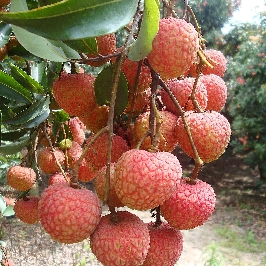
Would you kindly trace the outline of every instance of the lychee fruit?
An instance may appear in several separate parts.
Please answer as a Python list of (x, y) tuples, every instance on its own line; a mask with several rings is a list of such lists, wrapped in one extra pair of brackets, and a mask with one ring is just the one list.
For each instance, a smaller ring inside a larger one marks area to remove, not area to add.
[(181, 232), (169, 226), (169, 224), (165, 222), (159, 225), (155, 225), (157, 224), (152, 222), (148, 224), (148, 226), (150, 237), (150, 247), (148, 253), (142, 266), (162, 266), (160, 265), (174, 266), (180, 257), (183, 249), (183, 237)]
[(94, 91), (94, 85), (95, 77), (90, 74), (84, 73), (78, 74), (63, 74), (57, 78), (54, 82), (53, 87), (53, 95), (55, 99), (61, 108), (71, 115), (78, 116), (91, 111), (96, 105), (96, 101)]
[(221, 77), (218, 76), (213, 74), (208, 74), (210, 75), (204, 75), (200, 76), (199, 80), (202, 82), (207, 90), (208, 96), (208, 101), (207, 105), (206, 110), (210, 110), (220, 112), (223, 108), (225, 105), (227, 97), (227, 89), (226, 85), (224, 81)]
[[(165, 83), (171, 91), (180, 105), (184, 111), (197, 110), (191, 98), (192, 93), (195, 81), (195, 78), (186, 78), (182, 80), (174, 79), (169, 80)], [(207, 91), (204, 85), (201, 81), (198, 81), (195, 91), (195, 99), (199, 106), (200, 110), (204, 111), (206, 108), (208, 100), (208, 96)], [(166, 91), (162, 89), (161, 93), (161, 97), (163, 102), (166, 107), (166, 110), (178, 115), (182, 115), (179, 111), (175, 106), (172, 100)]]
[(40, 148), (37, 158), (38, 164), (41, 170), (46, 174), (53, 174), (59, 171), (60, 169), (56, 162), (56, 158), (61, 166), (64, 164), (65, 160), (65, 156), (63, 152), (63, 151), (56, 147), (54, 153), (51, 148), (42, 148), (41, 150)]
[[(96, 174), (96, 176), (94, 182), (95, 190), (97, 194), (99, 199), (103, 202), (105, 201), (105, 190), (107, 177), (106, 176), (106, 172), (107, 166), (105, 166), (99, 170)], [(114, 186), (115, 182), (115, 163), (112, 163), (110, 166), (110, 183), (109, 192), (108, 203), (107, 201), (108, 206), (117, 207), (123, 207), (124, 205), (117, 196)]]
[(116, 169), (115, 174), (116, 178), (115, 185), (115, 190), (117, 195), (121, 202), (130, 208), (140, 210), (145, 210), (152, 209), (158, 206), (171, 196), (180, 180), (182, 175), (182, 168), (177, 158), (173, 154), (166, 152), (159, 152), (153, 153), (143, 150), (131, 149), (121, 156), (116, 164)]
[(67, 178), (67, 180), (61, 172), (59, 172), (54, 174), (53, 174), (49, 177), (48, 182), (48, 184), (49, 186), (54, 184), (61, 183), (69, 183), (70, 179), (71, 179), (71, 175), (69, 173), (65, 173)]
[(45, 231), (55, 240), (59, 242), (68, 244), (80, 242), (89, 237), (89, 236), (95, 229), (100, 220), (101, 210), (101, 205), (96, 195), (88, 189), (82, 188), (81, 189), (73, 188), (66, 184), (55, 184), (45, 189), (41, 196), (39, 203), (39, 213), (40, 221)]
[(73, 117), (72, 119), (71, 117), (68, 123), (70, 129), (72, 134), (73, 140), (74, 141), (81, 145), (83, 144), (85, 139), (85, 135), (84, 131), (86, 127), (85, 126), (82, 122), (78, 117)]
[[(107, 133), (103, 133), (105, 134), (100, 135), (96, 140), (90, 147), (87, 152), (85, 156), (85, 159), (88, 165), (95, 171), (100, 169), (107, 164), (108, 137)], [(111, 162), (117, 162), (117, 161), (123, 153), (129, 150), (126, 140), (125, 140), (121, 137), (117, 135), (114, 135), (112, 141), (111, 158)], [(87, 145), (90, 142), (93, 137), (92, 135), (87, 141)]]
[(81, 164), (78, 169), (78, 180), (82, 182), (88, 182), (92, 181), (95, 177), (96, 176), (96, 172), (91, 169), (92, 168), (88, 166), (85, 159), (83, 159)]
[(186, 72), (188, 68), (192, 65), (195, 60), (197, 56), (197, 52), (199, 48), (199, 41), (198, 34), (192, 24), (186, 22), (185, 20), (171, 17), (161, 19), (159, 23), (159, 30), (156, 36), (153, 41), (152, 46), (152, 50), (147, 57), (150, 64), (155, 71), (165, 80), (179, 77)]
[(82, 154), (83, 151), (82, 148), (77, 142), (73, 141), (72, 142), (72, 146), (68, 149), (66, 150), (66, 154), (67, 160), (66, 158), (69, 168), (74, 168), (77, 162)]
[[(169, 152), (173, 151), (176, 146), (178, 142), (176, 136), (176, 131), (177, 121), (178, 117), (174, 114), (170, 112), (166, 111), (158, 111), (161, 118), (160, 136), (158, 148), (159, 151), (165, 151)], [(149, 123), (150, 111), (147, 111), (138, 116), (135, 122), (133, 129), (133, 133), (135, 145), (139, 143), (142, 139), (149, 129)], [(151, 150), (152, 144), (150, 136), (147, 136), (143, 141), (140, 148), (146, 150)], [(156, 122), (155, 124), (155, 131), (156, 129)]]
[(101, 218), (100, 222), (90, 238), (90, 245), (92, 252), (103, 265), (113, 266), (126, 265), (130, 266), (137, 265), (142, 265), (148, 252), (150, 239), (148, 228), (146, 224), (137, 216), (127, 211), (121, 211), (114, 214), (109, 214)]
[[(190, 129), (192, 138), (195, 146), (199, 155), (203, 162), (208, 163), (217, 159), (223, 154), (230, 140), (231, 131), (230, 124), (226, 118), (221, 114), (217, 112), (213, 111), (212, 112), (196, 113), (190, 111), (185, 113), (185, 118)], [(176, 129), (177, 135), (178, 143), (182, 150), (189, 156), (195, 159), (196, 158), (194, 153), (186, 130), (181, 117), (178, 120), (177, 131)]]
[(9, 168), (9, 170), (7, 172), (7, 181), (10, 186), (15, 189), (19, 191), (25, 191), (31, 189), (35, 183), (36, 179), (36, 174), (32, 168), (20, 166), (21, 165), (16, 165)]
[(181, 180), (181, 181), (173, 195), (161, 205), (161, 212), (163, 216), (169, 224), (170, 226), (179, 230), (189, 230), (201, 225), (207, 221), (212, 214), (215, 208), (215, 203), (216, 199), (214, 190), (209, 184), (201, 180), (197, 179), (195, 184), (191, 184), (187, 182), (185, 178)]
[(38, 205), (39, 201), (39, 197), (33, 196), (28, 196), (23, 198), (22, 198), (17, 201), (16, 202), (14, 206), (14, 211), (17, 217), (18, 218), (23, 222), (29, 224), (34, 224), (38, 222), (39, 218)]
[(3, 258), (1, 262), (2, 266), (14, 266), (15, 265), (13, 261), (14, 260)]

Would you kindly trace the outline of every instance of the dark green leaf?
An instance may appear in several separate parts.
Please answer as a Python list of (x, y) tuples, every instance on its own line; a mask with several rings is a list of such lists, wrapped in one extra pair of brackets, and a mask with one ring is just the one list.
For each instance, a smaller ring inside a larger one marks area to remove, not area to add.
[(17, 8), (17, 5), (21, 7), (21, 0), (12, 0), (12, 12), (0, 12), (0, 19), (7, 23), (8, 23), (18, 26), (31, 32), (49, 39), (60, 40), (83, 39), (83, 38), (94, 37), (114, 32), (129, 23), (136, 12), (138, 0), (85, 0), (81, 1), (71, 0), (62, 1), (51, 5), (30, 10), (31, 11), (17, 12), (22, 10)]
[(138, 61), (142, 59), (148, 55), (151, 52), (152, 48), (152, 42), (158, 31), (159, 27), (160, 14), (158, 6), (156, 2), (156, 0), (145, 0), (144, 5), (144, 12), (141, 25), (140, 31), (137, 39), (130, 49), (129, 52), (128, 56), (130, 60), (134, 61)]
[(3, 22), (0, 22), (0, 48), (4, 46), (9, 40), (10, 32), (11, 34), (12, 29), (10, 25)]
[[(95, 90), (95, 94), (97, 103), (100, 105), (110, 105), (111, 93), (114, 81), (114, 77), (116, 69), (116, 64), (113, 64), (103, 69), (96, 78), (94, 86)], [(123, 73), (121, 73), (119, 80), (116, 98), (115, 107), (115, 111), (116, 115), (118, 115), (122, 114), (126, 107), (128, 102), (128, 90), (127, 81)]]
[(54, 111), (53, 113), (56, 119), (56, 121), (60, 122), (61, 123), (68, 121), (70, 118), (69, 114), (63, 110), (56, 110), (58, 111)]
[(26, 128), (32, 128), (37, 126), (43, 122), (47, 119), (50, 113), (50, 111), (51, 110), (47, 109), (43, 112), (42, 112), (36, 117), (30, 120), (26, 123), (21, 125), (21, 127)]
[(32, 96), (30, 92), (26, 89), (12, 77), (0, 70), (0, 95), (12, 100), (28, 104), (32, 102)]
[(14, 141), (24, 136), (29, 130), (27, 129), (23, 129), (19, 130), (21, 129), (18, 130), (5, 132), (1, 133), (1, 140), (4, 141)]
[(29, 144), (30, 144), (31, 141), (29, 137), (25, 138), (23, 138), (19, 141), (9, 144), (1, 146), (0, 147), (0, 154), (5, 155), (9, 155), (14, 154), (21, 151), (22, 149), (23, 148)]
[(97, 54), (98, 50), (97, 43), (95, 38), (86, 38), (88, 39), (84, 39), (74, 40), (64, 41), (64, 43), (73, 49), (80, 53), (93, 54)]
[(24, 71), (16, 66), (12, 64), (10, 64), (11, 73), (12, 77), (24, 87), (33, 93), (37, 93), (44, 94), (44, 91), (42, 86), (35, 80)]

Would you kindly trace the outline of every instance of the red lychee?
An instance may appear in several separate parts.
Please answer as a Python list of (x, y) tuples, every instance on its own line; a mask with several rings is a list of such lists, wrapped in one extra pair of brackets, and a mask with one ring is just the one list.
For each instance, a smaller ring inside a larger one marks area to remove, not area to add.
[(94, 230), (99, 222), (101, 213), (101, 205), (96, 195), (92, 192), (84, 188), (79, 189), (73, 188), (65, 184), (55, 184), (45, 189), (41, 196), (39, 203), (39, 213), (40, 221), (45, 231), (55, 240), (59, 242), (68, 244), (80, 242), (87, 238)]
[[(102, 217), (98, 226), (90, 237), (90, 244), (92, 252), (103, 265), (113, 266), (126, 265), (130, 266), (137, 265), (142, 265), (143, 262), (148, 252), (150, 239), (148, 228), (146, 224), (137, 216), (127, 211), (120, 212), (117, 212), (113, 218), (111, 214)], [(119, 221), (113, 221), (116, 217)]]
[(69, 123), (68, 123), (73, 137), (73, 141), (74, 141), (81, 145), (83, 144), (85, 139), (85, 135), (84, 130), (85, 130), (85, 126), (78, 117), (72, 117), (74, 118), (70, 118)]
[[(167, 111), (158, 111), (161, 118), (161, 129), (160, 127), (161, 132), (158, 149), (160, 151), (165, 151), (169, 152), (173, 151), (176, 146), (178, 142), (176, 136), (176, 131), (177, 121), (178, 117), (174, 114)], [(133, 133), (135, 145), (142, 139), (149, 129), (149, 121), (150, 111), (140, 114), (135, 122), (133, 129)], [(146, 150), (150, 150), (152, 145), (150, 136), (147, 136), (143, 141), (140, 148)], [(156, 131), (156, 124), (155, 129)]]
[(182, 169), (178, 159), (173, 154), (166, 152), (159, 152), (153, 153), (143, 150), (131, 149), (123, 154), (117, 162), (115, 174), (116, 175), (115, 188), (117, 195), (123, 204), (124, 204), (130, 208), (140, 210), (145, 210), (152, 209), (158, 206), (171, 196), (180, 180), (182, 175)]
[(67, 158), (67, 162), (70, 168), (74, 168), (75, 165), (79, 159), (82, 154), (82, 148), (77, 142), (73, 141), (72, 140), (72, 145), (69, 149), (68, 148), (66, 152)]
[(95, 77), (90, 74), (84, 73), (79, 74), (63, 74), (56, 79), (53, 85), (53, 94), (55, 99), (61, 108), (71, 115), (76, 116), (82, 115), (82, 114), (90, 112), (96, 105), (96, 101), (94, 91), (94, 85)]
[(15, 189), (19, 191), (25, 191), (32, 188), (35, 183), (36, 179), (36, 174), (32, 168), (15, 165), (17, 166), (12, 166), (7, 172), (7, 181), (10, 186)]
[(55, 156), (56, 157), (60, 165), (63, 165), (65, 161), (65, 157), (63, 151), (57, 148), (55, 148), (55, 152), (53, 152), (51, 148), (43, 148), (39, 151), (37, 159), (38, 163), (39, 166), (42, 171), (47, 174), (53, 174), (59, 171), (60, 169), (56, 162)]
[(78, 180), (82, 182), (88, 182), (92, 181), (95, 177), (96, 176), (96, 172), (91, 169), (92, 168), (88, 166), (85, 159), (83, 159), (81, 164), (78, 169)]
[(199, 41), (198, 34), (192, 24), (186, 22), (185, 20), (171, 17), (161, 19), (159, 25), (159, 30), (152, 44), (152, 50), (147, 57), (150, 64), (155, 71), (159, 73), (161, 77), (165, 80), (178, 77), (185, 73), (195, 60), (197, 55), (197, 52), (199, 48)]
[[(193, 103), (191, 96), (192, 93), (195, 80), (194, 78), (186, 78), (182, 80), (175, 79), (167, 80), (166, 84), (173, 94), (181, 106), (184, 111), (195, 110), (196, 110), (196, 108)], [(201, 110), (204, 111), (206, 108), (208, 100), (208, 96), (207, 91), (204, 85), (201, 81), (198, 81), (197, 84), (195, 92), (195, 99), (197, 102)], [(166, 106), (166, 110), (178, 115), (182, 115), (180, 113), (175, 106), (173, 102), (168, 94), (165, 90), (162, 90), (161, 93), (162, 100), (165, 106)]]
[[(190, 129), (191, 133), (194, 143), (199, 155), (203, 162), (207, 163), (215, 160), (219, 158), (224, 152), (230, 140), (231, 131), (229, 122), (224, 116), (217, 112), (213, 111), (211, 112), (200, 113), (186, 112), (185, 114), (185, 118)], [(189, 156), (195, 159), (196, 158), (194, 153), (185, 128), (183, 122), (181, 118), (179, 118), (177, 128), (177, 137), (179, 145), (184, 152)]]
[(209, 219), (213, 212), (215, 208), (215, 203), (216, 199), (214, 190), (209, 184), (203, 181), (197, 179), (195, 184), (190, 184), (186, 182), (186, 179), (182, 179), (176, 190), (172, 196), (161, 205), (161, 210), (162, 214), (169, 224), (170, 226), (179, 230), (189, 230), (201, 225)]
[[(107, 201), (108, 206), (117, 207), (123, 207), (124, 205), (117, 196), (114, 186), (115, 180), (115, 163), (112, 163), (110, 166), (110, 183), (109, 194), (108, 203)], [(100, 200), (104, 202), (105, 200), (105, 196), (106, 176), (106, 171), (107, 167), (105, 166), (97, 172), (94, 183), (95, 187), (95, 190)]]
[(14, 207), (14, 211), (17, 217), (18, 218), (23, 222), (29, 224), (33, 224), (37, 223), (39, 219), (38, 206), (39, 201), (39, 197), (33, 196), (27, 196), (27, 197), (19, 199), (15, 204)]
[(150, 237), (150, 247), (148, 253), (142, 266), (160, 266), (165, 265), (170, 266), (174, 266), (180, 257), (182, 252), (183, 246), (183, 238), (182, 233), (178, 230), (171, 228), (168, 223), (164, 222), (159, 226), (152, 222), (147, 225), (148, 226)]
[[(107, 161), (107, 155), (108, 137), (107, 133), (104, 133), (91, 145), (86, 154), (85, 159), (87, 163), (92, 169), (93, 170), (98, 170), (105, 166)], [(129, 149), (129, 148), (126, 141), (121, 137), (117, 135), (113, 135), (112, 145), (112, 149), (111, 153), (112, 153), (111, 159), (112, 157), (112, 162), (117, 162), (117, 161), (121, 155)], [(93, 136), (88, 139), (87, 144), (89, 143)]]
[(227, 88), (225, 83), (223, 79), (220, 77), (216, 75), (212, 74), (208, 75), (204, 75), (200, 76), (199, 80), (203, 83), (207, 90), (208, 96), (208, 101), (207, 105), (206, 110), (210, 110), (220, 112), (225, 105), (227, 97)]
[(48, 180), (48, 184), (49, 186), (57, 183), (67, 183), (69, 182), (71, 177), (69, 173), (66, 173), (67, 180), (61, 172), (57, 172), (59, 173), (56, 173), (50, 176)]

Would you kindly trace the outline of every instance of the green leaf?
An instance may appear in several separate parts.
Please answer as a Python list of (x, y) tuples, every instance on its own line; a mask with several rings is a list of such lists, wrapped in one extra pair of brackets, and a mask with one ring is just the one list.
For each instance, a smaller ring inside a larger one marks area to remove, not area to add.
[(25, 126), (29, 124), (28, 123), (32, 124), (31, 121), (45, 113), (47, 113), (47, 110), (49, 110), (50, 98), (48, 97), (44, 97), (44, 95), (41, 99), (36, 101), (32, 104), (29, 107), (18, 114), (12, 119), (3, 121), (3, 124), (16, 125), (21, 125), (21, 127), (25, 127), (29, 128), (29, 126)]
[(67, 0), (28, 11), (18, 12), (23, 10), (15, 8), (17, 5), (21, 6), (20, 0), (13, 0), (11, 6), (11, 12), (0, 12), (0, 20), (20, 27), (26, 30), (49, 39), (58, 40), (62, 40), (81, 39), (90, 37), (94, 37), (114, 32), (121, 28), (130, 22), (135, 13), (137, 8), (138, 0), (85, 0), (81, 1), (71, 0)]
[(3, 213), (6, 208), (6, 203), (2, 195), (0, 193), (0, 212), (3, 216)]
[(26, 128), (32, 128), (36, 127), (47, 119), (50, 113), (50, 111), (51, 110), (47, 109), (45, 111), (41, 113), (37, 116), (34, 118), (30, 120), (26, 123), (21, 125), (21, 127)]
[(56, 121), (61, 122), (59, 123), (63, 123), (69, 120), (70, 118), (69, 114), (63, 110), (55, 110), (53, 113), (56, 119)]
[(128, 54), (128, 58), (133, 61), (138, 61), (142, 59), (148, 55), (151, 52), (152, 48), (152, 43), (158, 31), (159, 27), (160, 14), (156, 0), (145, 0), (144, 5), (144, 12), (141, 25), (140, 32), (139, 32), (137, 40), (133, 44), (130, 49)]
[(4, 211), (3, 214), (4, 217), (7, 217), (15, 215), (15, 213), (13, 207), (14, 206), (8, 205)]
[(0, 70), (0, 95), (5, 97), (11, 100), (13, 100), (24, 103), (30, 104), (32, 101), (32, 96), (30, 92), (26, 89), (12, 77)]
[(22, 137), (27, 133), (28, 133), (29, 130), (27, 129), (21, 129), (17, 130), (9, 131), (1, 133), (1, 140), (4, 141), (14, 141)]
[(64, 43), (73, 49), (80, 53), (93, 54), (97, 54), (98, 50), (98, 48), (97, 43), (95, 38), (86, 38), (88, 39), (84, 39), (74, 40), (64, 41)]
[(12, 64), (10, 64), (11, 73), (12, 77), (24, 87), (33, 93), (37, 93), (44, 94), (44, 90), (42, 86), (35, 80), (24, 71), (18, 67)]
[(18, 141), (13, 143), (1, 146), (0, 147), (0, 154), (5, 155), (9, 155), (17, 153), (21, 151), (22, 149), (23, 148), (29, 144), (30, 144), (31, 140), (28, 136), (27, 138), (22, 138)]
[(11, 34), (12, 29), (10, 25), (3, 22), (0, 22), (0, 48), (4, 46), (9, 40), (10, 32)]
[[(110, 65), (102, 70), (96, 78), (94, 85), (95, 93), (96, 100), (99, 105), (110, 105), (111, 94), (112, 88), (114, 81), (114, 77), (116, 70), (116, 64), (112, 64), (114, 65)], [(128, 90), (127, 81), (123, 73), (121, 73), (119, 80), (116, 98), (115, 107), (115, 111), (116, 115), (118, 115), (122, 114), (126, 107), (128, 102)]]

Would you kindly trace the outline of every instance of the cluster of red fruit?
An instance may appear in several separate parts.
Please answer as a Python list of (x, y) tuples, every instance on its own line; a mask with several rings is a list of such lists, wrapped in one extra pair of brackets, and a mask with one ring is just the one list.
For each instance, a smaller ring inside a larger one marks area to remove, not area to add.
[[(53, 239), (66, 244), (79, 242), (89, 237), (92, 251), (103, 265), (174, 265), (181, 255), (183, 242), (180, 230), (192, 229), (203, 224), (213, 213), (215, 206), (215, 193), (210, 185), (198, 179), (198, 172), (203, 163), (207, 163), (217, 159), (225, 150), (229, 142), (231, 132), (229, 123), (220, 112), (225, 104), (227, 93), (225, 84), (222, 79), (226, 66), (226, 60), (220, 51), (202, 49), (200, 35), (191, 24), (182, 19), (172, 17), (160, 19), (159, 30), (153, 42), (152, 51), (138, 68), (140, 63), (125, 59), (122, 69), (127, 79), (129, 91), (129, 103), (123, 114), (134, 117), (128, 127), (117, 124), (112, 138), (111, 165), (107, 165), (108, 141), (108, 133), (96, 134), (101, 129), (106, 127), (109, 113), (109, 107), (97, 105), (94, 92), (95, 77), (86, 73), (60, 75), (54, 83), (53, 95), (59, 106), (72, 116), (68, 124), (73, 137), (55, 144), (50, 136), (49, 147), (44, 146), (38, 151), (37, 164), (42, 172), (50, 175), (49, 185), (39, 197), (24, 196), (16, 202), (14, 209), (18, 218), (29, 224), (40, 222), (44, 229)], [(8, 170), (7, 177), (10, 186), (20, 191), (30, 190), (36, 181), (36, 174), (32, 169), (24, 166), (13, 166)], [(195, 170), (190, 178), (182, 177), (182, 168), (177, 157), (170, 153), (178, 146), (195, 161)], [(124, 206), (138, 210), (156, 210), (156, 221), (146, 224), (137, 216), (127, 211), (120, 211), (115, 209)], [(114, 52), (114, 35), (109, 35), (101, 38), (97, 45), (103, 56)], [(157, 99), (160, 104), (152, 105), (150, 84), (155, 82), (153, 73), (157, 73)], [(96, 194), (78, 185), (75, 178), (77, 174), (77, 180), (84, 182), (94, 181)], [(101, 201), (109, 206), (110, 214), (101, 217)], [(84, 133), (85, 127), (93, 133), (85, 142)], [(153, 136), (150, 131), (151, 119), (155, 119)]]

